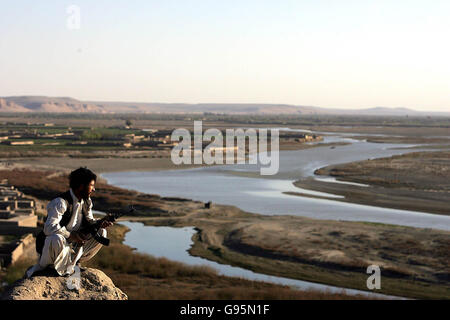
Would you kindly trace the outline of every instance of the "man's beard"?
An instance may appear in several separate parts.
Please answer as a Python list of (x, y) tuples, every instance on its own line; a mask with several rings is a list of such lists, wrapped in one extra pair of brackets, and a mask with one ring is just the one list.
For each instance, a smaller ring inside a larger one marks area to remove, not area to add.
[(89, 192), (84, 190), (82, 193), (82, 198), (86, 200), (90, 197), (90, 193)]

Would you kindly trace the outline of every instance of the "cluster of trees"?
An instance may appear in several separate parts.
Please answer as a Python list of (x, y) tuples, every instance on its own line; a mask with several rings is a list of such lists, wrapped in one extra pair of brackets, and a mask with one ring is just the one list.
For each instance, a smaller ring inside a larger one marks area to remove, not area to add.
[(104, 135), (102, 133), (95, 130), (84, 130), (80, 136), (80, 140), (100, 140), (104, 139)]

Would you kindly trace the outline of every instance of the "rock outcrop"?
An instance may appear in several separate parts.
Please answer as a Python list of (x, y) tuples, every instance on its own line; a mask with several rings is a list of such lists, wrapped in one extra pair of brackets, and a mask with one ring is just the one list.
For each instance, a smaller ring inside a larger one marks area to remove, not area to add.
[(8, 289), (2, 297), (2, 300), (128, 300), (127, 295), (114, 285), (111, 279), (101, 271), (96, 269), (89, 268), (84, 271), (79, 273), (80, 277), (73, 276), (69, 277), (62, 277), (46, 275), (36, 275), (29, 279), (25, 279), (19, 280)]

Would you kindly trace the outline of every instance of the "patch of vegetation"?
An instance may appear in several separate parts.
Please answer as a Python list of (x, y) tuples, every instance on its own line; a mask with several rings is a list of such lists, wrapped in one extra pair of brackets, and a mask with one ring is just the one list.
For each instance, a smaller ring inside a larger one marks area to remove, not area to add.
[(20, 279), (22, 279), (25, 274), (26, 270), (35, 263), (35, 261), (31, 259), (25, 258), (24, 259), (20, 259), (13, 264), (7, 267), (5, 271), (0, 272), (0, 293), (4, 288), (5, 287), (1, 285), (4, 281), (8, 285), (9, 285)]

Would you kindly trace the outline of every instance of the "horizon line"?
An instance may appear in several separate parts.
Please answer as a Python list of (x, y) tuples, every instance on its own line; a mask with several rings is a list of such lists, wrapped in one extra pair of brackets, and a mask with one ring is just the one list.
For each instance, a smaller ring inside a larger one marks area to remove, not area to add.
[(149, 104), (173, 104), (196, 105), (212, 105), (216, 104), (231, 105), (280, 105), (296, 107), (307, 107), (323, 109), (350, 110), (365, 110), (378, 108), (382, 108), (394, 110), (401, 109), (405, 109), (416, 112), (420, 112), (427, 113), (425, 112), (442, 113), (446, 114), (450, 112), (450, 106), (449, 111), (431, 110), (424, 111), (415, 109), (410, 107), (395, 107), (387, 106), (357, 107), (325, 107), (314, 105), (295, 104), (285, 103), (254, 102), (185, 102), (160, 102), (155, 101), (151, 102), (147, 101), (135, 101), (113, 100), (89, 99), (81, 99), (75, 98), (71, 96), (60, 96), (38, 95), (33, 94), (31, 95), (20, 95), (0, 96), (0, 98), (6, 99), (6, 98), (29, 97), (59, 98), (63, 98), (76, 100), (82, 102), (96, 102), (119, 103), (126, 103)]

